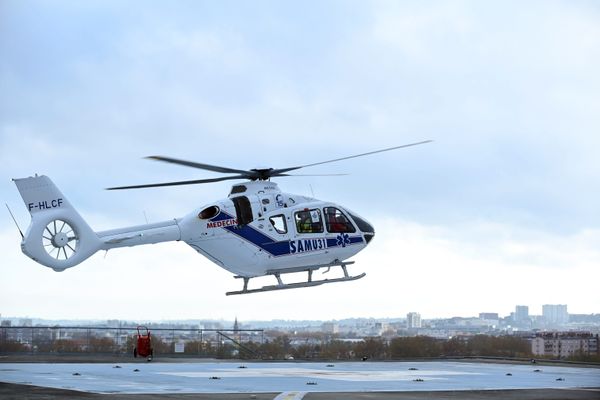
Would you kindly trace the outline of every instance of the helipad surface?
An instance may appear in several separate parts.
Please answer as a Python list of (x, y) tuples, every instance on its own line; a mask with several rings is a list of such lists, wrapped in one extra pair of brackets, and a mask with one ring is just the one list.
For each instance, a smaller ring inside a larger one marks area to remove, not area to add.
[(253, 393), (298, 391), (309, 392), (422, 391), (509, 389), (557, 388), (600, 387), (600, 369), (550, 366), (453, 362), (349, 362), (328, 364), (324, 363), (237, 363), (228, 362), (168, 363), (154, 362), (145, 364), (81, 364), (7, 363), (0, 364), (0, 382), (14, 383), (98, 393)]

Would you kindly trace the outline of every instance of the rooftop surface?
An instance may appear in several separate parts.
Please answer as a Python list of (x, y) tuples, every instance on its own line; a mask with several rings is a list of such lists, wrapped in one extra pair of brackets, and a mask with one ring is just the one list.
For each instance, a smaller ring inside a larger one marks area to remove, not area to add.
[(124, 363), (120, 364), (98, 363), (0, 363), (0, 382), (71, 390), (93, 393), (148, 394), (189, 393), (216, 393), (363, 392), (406, 392), (474, 390), (598, 388), (600, 387), (600, 369), (559, 366), (432, 361), (434, 362), (350, 362), (328, 363), (284, 362), (263, 363), (216, 362), (182, 363)]

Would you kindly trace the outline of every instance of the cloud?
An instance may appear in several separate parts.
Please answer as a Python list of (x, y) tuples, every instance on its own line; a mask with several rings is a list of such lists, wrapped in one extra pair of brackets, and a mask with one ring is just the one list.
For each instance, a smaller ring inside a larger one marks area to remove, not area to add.
[[(314, 195), (346, 206), (376, 223), (378, 234), (375, 243), (357, 257), (369, 272), (364, 280), (342, 285), (276, 295), (281, 301), (274, 305), (270, 296), (258, 295), (251, 302), (280, 316), (315, 294), (302, 312), (335, 317), (337, 310), (323, 299), (345, 298), (344, 305), (361, 314), (419, 310), (419, 300), (434, 314), (433, 292), (444, 293), (456, 309), (473, 311), (473, 296), (490, 305), (510, 302), (511, 284), (532, 304), (564, 293), (561, 283), (584, 288), (570, 291), (567, 302), (586, 308), (579, 295), (589, 289), (588, 282), (575, 282), (574, 274), (594, 274), (589, 264), (597, 261), (598, 205), (600, 101), (600, 27), (598, 9), (590, 3), (559, 2), (498, 5), (467, 2), (412, 4), (392, 2), (294, 5), (269, 3), (230, 7), (203, 3), (88, 3), (84, 5), (57, 2), (32, 8), (15, 3), (4, 4), (0, 31), (0, 155), (5, 179), (40, 173), (49, 175), (97, 230), (144, 223), (144, 211), (152, 222), (181, 216), (228, 193), (230, 184), (106, 193), (102, 187), (213, 177), (207, 172), (139, 159), (156, 154), (239, 168), (301, 165), (426, 139), (435, 139), (434, 144), (307, 169), (303, 173), (351, 173), (339, 178), (302, 177), (277, 181), (284, 191)], [(174, 274), (205, 281), (193, 267), (202, 257), (180, 254), (167, 245), (156, 248), (124, 249), (107, 259), (127, 266), (106, 276), (116, 276), (132, 269), (142, 276), (143, 267), (171, 265), (171, 258), (179, 260)], [(51, 274), (56, 290), (61, 282), (83, 287), (86, 274), (108, 284), (92, 272), (104, 264), (95, 259), (60, 280)], [(13, 185), (7, 179), (0, 190), (20, 221), (29, 218)], [(174, 302), (184, 314), (194, 299), (188, 280)], [(29, 268), (16, 243), (2, 250), (18, 268)], [(246, 308), (243, 301), (228, 299), (219, 304), (223, 312)], [(122, 285), (112, 305), (138, 294)], [(364, 303), (347, 295), (364, 289), (375, 299)], [(42, 293), (45, 276), (32, 271), (36, 290)], [(399, 284), (407, 293), (397, 300), (378, 289), (397, 293)], [(219, 271), (210, 283), (230, 276), (209, 265), (208, 271)], [(1, 231), (14, 233), (9, 219), (4, 219)]]
[[(273, 319), (291, 315), (298, 319), (336, 319), (361, 316), (366, 317), (402, 316), (411, 311), (418, 311), (428, 318), (458, 315), (474, 315), (488, 311), (508, 315), (516, 304), (528, 304), (534, 313), (541, 312), (541, 304), (567, 303), (571, 313), (592, 313), (599, 300), (595, 286), (599, 276), (596, 267), (600, 261), (600, 231), (587, 231), (574, 235), (562, 236), (475, 221), (456, 229), (440, 226), (430, 226), (399, 219), (374, 220), (377, 234), (372, 244), (355, 258), (356, 264), (349, 268), (352, 273), (366, 272), (367, 276), (359, 281), (307, 289), (228, 297), (223, 292), (237, 289), (242, 283), (180, 242), (112, 250), (106, 256), (100, 252), (84, 263), (62, 273), (57, 273), (36, 264), (13, 250), (18, 247), (16, 233), (11, 230), (3, 233), (1, 251), (8, 256), (2, 266), (2, 302), (13, 315), (42, 315), (50, 317), (110, 318), (115, 317), (133, 319), (214, 318)], [(250, 281), (252, 287), (275, 283), (273, 277)], [(305, 279), (305, 274), (283, 277), (286, 282)], [(339, 271), (333, 271), (322, 278), (339, 275)]]
[[(408, 312), (407, 304), (429, 316), (451, 315), (459, 309), (469, 311), (471, 316), (488, 309), (506, 316), (515, 304), (527, 304), (541, 310), (541, 304), (554, 303), (568, 303), (571, 312), (594, 312), (594, 280), (599, 277), (596, 266), (600, 260), (600, 231), (584, 231), (573, 235), (552, 234), (542, 231), (479, 221), (470, 221), (455, 227), (425, 225), (401, 219), (387, 219), (375, 222), (377, 235), (373, 245), (358, 256), (363, 262), (374, 268), (379, 292), (394, 296), (389, 302), (401, 305)], [(498, 303), (503, 303), (503, 309), (498, 309)]]

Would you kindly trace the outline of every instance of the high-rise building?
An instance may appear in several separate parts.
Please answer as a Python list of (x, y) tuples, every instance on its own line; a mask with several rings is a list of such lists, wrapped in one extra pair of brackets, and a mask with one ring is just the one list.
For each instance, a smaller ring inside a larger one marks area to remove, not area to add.
[(517, 305), (515, 308), (514, 319), (515, 322), (524, 322), (529, 321), (529, 310), (528, 306), (521, 305)]
[(412, 328), (421, 328), (421, 316), (419, 313), (415, 312), (409, 312), (407, 315), (407, 328), (411, 329)]
[(553, 324), (563, 324), (568, 323), (568, 318), (567, 305), (547, 305), (542, 305), (542, 314), (546, 323)]

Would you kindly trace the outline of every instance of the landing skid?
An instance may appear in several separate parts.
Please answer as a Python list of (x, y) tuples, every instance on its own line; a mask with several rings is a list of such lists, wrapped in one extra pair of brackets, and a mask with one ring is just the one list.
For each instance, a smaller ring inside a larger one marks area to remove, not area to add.
[[(254, 289), (248, 289), (249, 277), (237, 276), (234, 278), (243, 279), (244, 283), (243, 290), (227, 292), (226, 296), (280, 290), (310, 287), (331, 283), (351, 281), (357, 280), (364, 277), (367, 273), (362, 273), (355, 276), (349, 276), (346, 266), (354, 263), (353, 261), (347, 262), (338, 261), (328, 264), (296, 268), (290, 269), (270, 270), (264, 275), (273, 275), (277, 280), (277, 285), (269, 285)], [(339, 266), (343, 269), (344, 276), (339, 278), (316, 280), (311, 279), (313, 271), (323, 268), (330, 268), (335, 266)], [(307, 281), (303, 282), (289, 283), (282, 283), (281, 275), (296, 272), (308, 272)]]

